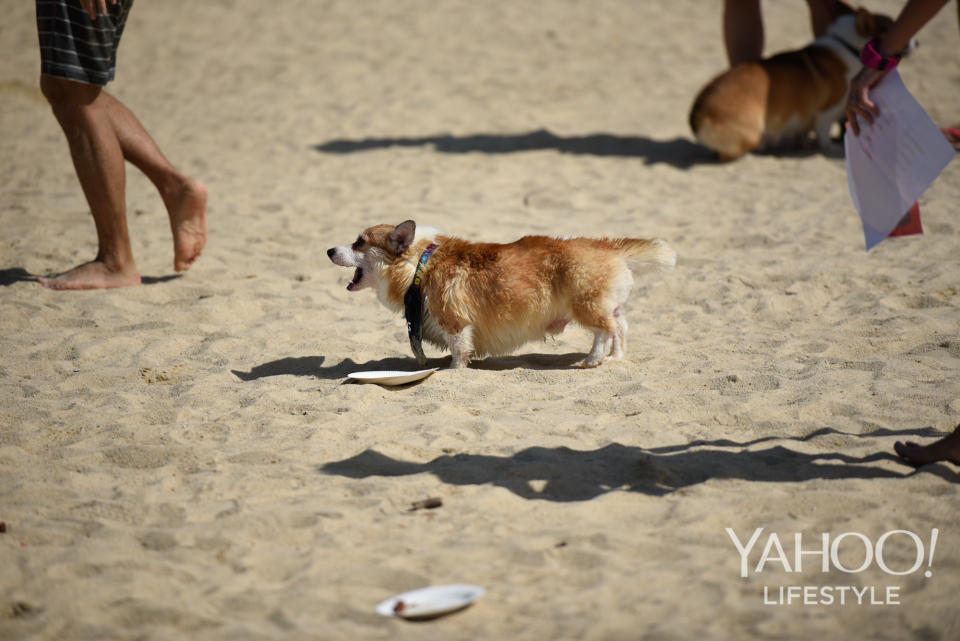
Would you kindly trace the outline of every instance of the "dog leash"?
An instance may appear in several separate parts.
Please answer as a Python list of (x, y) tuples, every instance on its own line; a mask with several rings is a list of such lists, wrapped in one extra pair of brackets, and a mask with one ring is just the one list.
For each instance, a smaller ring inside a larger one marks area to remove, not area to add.
[(422, 348), (423, 297), (421, 291), (421, 286), (426, 263), (438, 245), (430, 244), (420, 256), (414, 276), (413, 281), (407, 290), (404, 297), (405, 316), (411, 348), (420, 366), (426, 363), (426, 358)]

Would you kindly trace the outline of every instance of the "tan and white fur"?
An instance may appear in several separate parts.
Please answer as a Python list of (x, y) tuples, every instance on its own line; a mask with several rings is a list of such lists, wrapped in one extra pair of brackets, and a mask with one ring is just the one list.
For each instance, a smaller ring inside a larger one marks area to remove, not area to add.
[(691, 109), (689, 122), (698, 142), (716, 152), (722, 161), (733, 160), (751, 151), (804, 146), (813, 130), (823, 152), (839, 149), (831, 141), (831, 127), (843, 117), (849, 82), (861, 67), (857, 52), (872, 38), (885, 32), (893, 22), (890, 17), (860, 9), (839, 14), (824, 35), (802, 49), (783, 52), (760, 61), (740, 63), (716, 77), (701, 90)]
[(364, 230), (353, 244), (334, 247), (326, 252), (335, 264), (356, 269), (347, 289), (354, 292), (372, 287), (381, 303), (392, 310), (404, 312), (404, 296), (412, 281), (422, 252), (431, 244), (438, 245), (425, 266), (422, 287), (424, 298), (423, 340), (449, 349), (452, 355), (451, 367), (465, 367), (474, 356), (509, 354), (527, 342), (561, 332), (571, 320), (594, 332), (594, 342), (584, 362), (591, 367), (600, 365), (608, 353), (611, 358), (621, 358), (625, 355), (627, 323), (625, 306), (634, 281), (631, 268), (673, 268), (677, 253), (664, 241), (627, 238), (610, 239), (525, 237), (509, 244), (475, 243), (446, 235), (408, 220), (398, 225), (377, 225)]

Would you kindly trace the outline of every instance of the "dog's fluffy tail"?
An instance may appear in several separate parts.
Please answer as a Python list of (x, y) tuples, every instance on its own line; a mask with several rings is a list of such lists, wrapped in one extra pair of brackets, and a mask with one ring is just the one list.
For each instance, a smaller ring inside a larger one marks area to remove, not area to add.
[(652, 268), (660, 270), (666, 270), (671, 269), (676, 265), (677, 253), (667, 242), (661, 239), (646, 239), (620, 238), (610, 240), (611, 245), (625, 256), (628, 264), (632, 269)]

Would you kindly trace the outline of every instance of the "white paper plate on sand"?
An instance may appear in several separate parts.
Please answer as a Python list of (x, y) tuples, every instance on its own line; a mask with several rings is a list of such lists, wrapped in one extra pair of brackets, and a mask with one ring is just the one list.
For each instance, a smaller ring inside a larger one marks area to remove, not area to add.
[(430, 368), (422, 370), (409, 372), (401, 371), (367, 371), (348, 374), (348, 378), (355, 381), (365, 383), (375, 383), (383, 385), (401, 385), (417, 381), (426, 378), (439, 369), (437, 368)]
[(484, 595), (485, 589), (479, 586), (466, 584), (432, 586), (403, 593), (392, 597), (380, 603), (376, 609), (377, 613), (384, 616), (393, 616), (411, 619), (423, 619), (436, 617), (463, 609), (475, 602)]

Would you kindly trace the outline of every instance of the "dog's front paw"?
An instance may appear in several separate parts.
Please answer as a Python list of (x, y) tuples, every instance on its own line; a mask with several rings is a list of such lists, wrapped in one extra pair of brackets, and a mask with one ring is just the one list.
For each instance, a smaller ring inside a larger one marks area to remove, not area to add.
[(450, 366), (451, 369), (457, 369), (466, 368), (470, 362), (470, 358), (467, 356), (453, 356)]
[(583, 362), (583, 366), (587, 368), (594, 368), (600, 366), (603, 362), (603, 358), (587, 357)]

